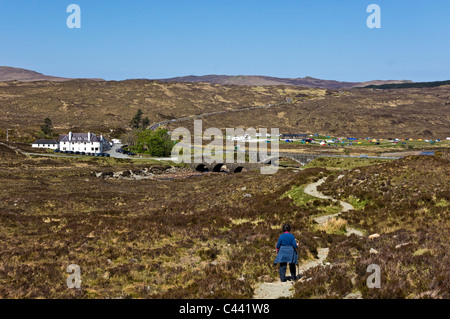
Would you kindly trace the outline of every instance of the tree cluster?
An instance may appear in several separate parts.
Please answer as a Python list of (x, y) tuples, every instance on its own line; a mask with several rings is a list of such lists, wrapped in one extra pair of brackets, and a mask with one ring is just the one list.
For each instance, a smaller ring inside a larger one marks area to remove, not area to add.
[(171, 155), (171, 151), (174, 145), (174, 143), (171, 139), (166, 129), (159, 129), (155, 131), (147, 130), (138, 131), (136, 135), (137, 136), (135, 149), (137, 152), (150, 154), (151, 156), (160, 157), (167, 157)]
[(51, 137), (53, 134), (53, 127), (52, 122), (50, 118), (45, 118), (44, 121), (44, 123), (40, 126), (41, 132), (44, 137)]
[(150, 121), (148, 117), (142, 118), (143, 114), (144, 113), (140, 110), (142, 109), (138, 109), (137, 113), (135, 114), (130, 123), (130, 126), (134, 129), (138, 129), (142, 128), (143, 129), (147, 128), (150, 124)]

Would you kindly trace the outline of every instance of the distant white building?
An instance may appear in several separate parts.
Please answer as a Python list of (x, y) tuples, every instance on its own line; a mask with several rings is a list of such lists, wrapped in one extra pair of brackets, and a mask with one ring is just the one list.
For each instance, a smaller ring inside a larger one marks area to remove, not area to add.
[(102, 153), (110, 149), (110, 145), (106, 139), (102, 135), (98, 136), (92, 133), (74, 133), (70, 132), (66, 135), (60, 135), (59, 142), (59, 151), (69, 151), (91, 153)]
[(54, 149), (54, 150), (58, 149), (58, 142), (55, 140), (44, 139), (40, 139), (31, 144), (33, 148), (41, 148)]

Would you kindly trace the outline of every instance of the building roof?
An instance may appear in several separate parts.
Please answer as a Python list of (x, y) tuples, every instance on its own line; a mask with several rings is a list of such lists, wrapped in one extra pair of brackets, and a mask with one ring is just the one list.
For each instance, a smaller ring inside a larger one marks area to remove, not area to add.
[(71, 143), (78, 142), (101, 142), (101, 140), (99, 137), (92, 133), (72, 133), (72, 137), (70, 141), (69, 138), (69, 134), (65, 135), (60, 135), (59, 138), (59, 142), (73, 142)]
[(32, 144), (58, 144), (58, 142), (57, 141), (53, 139), (54, 140), (46, 139), (40, 139), (36, 141)]

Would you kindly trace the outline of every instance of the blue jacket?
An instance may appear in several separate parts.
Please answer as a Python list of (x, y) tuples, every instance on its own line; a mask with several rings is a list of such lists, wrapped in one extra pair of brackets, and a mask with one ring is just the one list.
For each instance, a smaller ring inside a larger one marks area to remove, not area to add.
[(278, 252), (277, 256), (274, 263), (288, 263), (293, 264), (293, 263), (297, 264), (298, 259), (298, 255), (296, 251), (298, 247), (296, 243), (294, 235), (290, 233), (285, 233), (279, 236), (276, 248), (277, 248)]

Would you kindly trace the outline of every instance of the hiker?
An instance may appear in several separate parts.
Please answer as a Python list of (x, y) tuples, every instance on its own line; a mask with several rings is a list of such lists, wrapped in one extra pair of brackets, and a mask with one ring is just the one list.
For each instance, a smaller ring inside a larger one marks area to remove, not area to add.
[(296, 265), (298, 261), (298, 251), (297, 253), (298, 246), (297, 242), (293, 234), (290, 233), (291, 228), (289, 224), (284, 224), (282, 227), (283, 234), (280, 235), (276, 246), (277, 251), (277, 255), (274, 263), (276, 264), (279, 263), (279, 273), (281, 282), (286, 282), (288, 278), (286, 278), (287, 262), (289, 265), (291, 275), (290, 279), (295, 280), (297, 279), (296, 274)]

